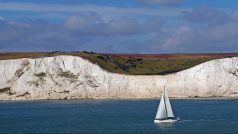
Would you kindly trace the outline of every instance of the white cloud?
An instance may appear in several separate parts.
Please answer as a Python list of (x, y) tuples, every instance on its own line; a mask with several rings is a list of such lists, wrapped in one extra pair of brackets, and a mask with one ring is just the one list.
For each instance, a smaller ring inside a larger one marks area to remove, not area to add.
[(220, 10), (215, 8), (211, 8), (206, 6), (201, 6), (203, 7), (198, 7), (191, 9), (193, 10), (187, 11), (183, 11), (182, 14), (184, 18), (192, 23), (201, 23), (212, 24), (216, 24), (220, 23), (221, 24), (226, 22), (229, 17), (228, 16), (228, 12), (227, 14), (224, 10)]
[(96, 31), (95, 28), (99, 28), (99, 26), (103, 23), (101, 18), (98, 14), (94, 13), (90, 13), (89, 15), (75, 15), (71, 16), (67, 19), (65, 23), (65, 27), (71, 31), (80, 31), (84, 33), (93, 33), (91, 32)]
[(145, 4), (154, 4), (169, 5), (175, 5), (183, 3), (185, 0), (136, 0), (138, 1)]
[(0, 21), (5, 21), (5, 18), (0, 16)]
[(195, 51), (193, 50), (192, 50), (194, 46), (193, 46), (199, 37), (195, 38), (197, 34), (192, 28), (186, 25), (182, 25), (172, 30), (164, 32), (165, 36), (161, 38), (159, 38), (159, 43), (158, 41), (156, 45), (158, 50), (159, 49), (169, 52), (185, 52), (190, 50)]
[[(160, 32), (160, 28), (162, 25), (158, 19), (153, 19), (157, 21), (151, 22), (153, 20), (151, 19), (142, 23), (135, 19), (126, 17), (122, 17), (117, 19), (112, 19), (109, 21), (103, 21), (99, 15), (94, 13), (88, 13), (87, 15), (83, 14), (76, 15), (72, 16), (65, 20), (65, 24), (52, 24), (46, 21), (38, 20), (27, 22), (20, 22), (9, 20), (4, 21), (0, 23), (0, 49), (8, 51), (46, 51), (59, 50), (63, 51), (78, 50), (89, 50), (105, 52), (118, 52), (141, 51), (150, 46), (143, 45), (145, 40), (146, 35), (155, 32)], [(140, 48), (136, 48), (139, 44)]]
[(86, 14), (88, 15), (82, 14), (74, 15), (68, 18), (65, 22), (65, 26), (69, 31), (74, 32), (80, 33), (82, 34), (103, 36), (106, 35), (129, 35), (143, 33), (151, 33), (156, 32), (156, 33), (160, 32), (163, 23), (161, 23), (160, 19), (156, 18), (152, 19), (148, 19), (143, 22), (141, 22), (138, 20), (133, 18), (125, 17), (121, 17), (116, 19), (112, 19), (108, 21), (104, 21), (101, 16), (96, 13), (92, 13)]
[(174, 9), (168, 8), (151, 9), (149, 8), (133, 8), (113, 7), (107, 6), (87, 5), (72, 5), (52, 4), (44, 4), (24, 3), (16, 3), (0, 2), (0, 10), (11, 11), (21, 11), (40, 12), (59, 13), (71, 13), (90, 12), (96, 12), (100, 14), (115, 16), (121, 15), (125, 16), (130, 15), (146, 15), (151, 16), (170, 17), (178, 16), (180, 15), (180, 11), (186, 10), (186, 8), (172, 8)]
[[(204, 10), (195, 10), (187, 11), (188, 18), (184, 16), (180, 18), (177, 17), (166, 19), (170, 21), (168, 22), (161, 16), (177, 16), (184, 9), (172, 8), (165, 8), (159, 9), (155, 8), (151, 9), (145, 8), (129, 8), (113, 7), (89, 5), (59, 5), (51, 4), (47, 5), (39, 4), (5, 3), (0, 3), (0, 10), (19, 11), (40, 12), (43, 14), (59, 14), (64, 13), (70, 15), (72, 15), (62, 22), (58, 23), (50, 23), (46, 21), (39, 20), (23, 21), (19, 22), (1, 18), (5, 21), (0, 21), (0, 46), (1, 50), (16, 50), (14, 51), (23, 50), (27, 51), (36, 50), (41, 51), (62, 50), (66, 51), (75, 50), (90, 50), (104, 52), (142, 52), (146, 53), (169, 52), (214, 52), (238, 50), (238, 27), (237, 10), (230, 12), (223, 12), (223, 10), (212, 10), (208, 9)], [(213, 22), (223, 20), (223, 14), (227, 19), (221, 23), (211, 23), (211, 25), (205, 25), (208, 21)], [(145, 16), (142, 21), (137, 15)], [(190, 19), (190, 21), (184, 21), (186, 20)]]
[(155, 38), (153, 43), (155, 48), (159, 51), (172, 52), (181, 53), (188, 52), (186, 53), (197, 52), (233, 52), (238, 50), (238, 44), (237, 46), (238, 38), (238, 23), (236, 22), (226, 22), (228, 23), (214, 25), (206, 26), (195, 26), (183, 25), (173, 29), (174, 30), (167, 31), (163, 33), (164, 37), (157, 36), (157, 39)]
[(238, 8), (236, 11), (235, 9), (232, 13), (232, 19), (236, 20), (237, 22), (238, 20)]

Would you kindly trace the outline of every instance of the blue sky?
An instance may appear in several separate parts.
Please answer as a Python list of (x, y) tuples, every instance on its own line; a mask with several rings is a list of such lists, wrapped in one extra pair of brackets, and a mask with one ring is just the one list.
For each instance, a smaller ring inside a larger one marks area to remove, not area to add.
[(81, 51), (85, 50), (90, 51), (116, 53), (193, 53), (216, 52), (238, 52), (238, 0), (0, 0), (0, 51)]

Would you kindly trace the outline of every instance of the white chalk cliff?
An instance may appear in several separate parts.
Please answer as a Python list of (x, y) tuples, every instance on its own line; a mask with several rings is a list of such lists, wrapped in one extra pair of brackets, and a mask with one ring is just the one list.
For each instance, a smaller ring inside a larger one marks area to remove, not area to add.
[(198, 65), (194, 67), (177, 73), (164, 76), (146, 76), (122, 75), (108, 72), (99, 67), (99, 66), (79, 57), (69, 56), (57, 56), (55, 57), (50, 57), (34, 59), (26, 59), (4, 60), (0, 61), (0, 100), (15, 100), (38, 99), (66, 99), (89, 98), (97, 99), (118, 98), (156, 98), (160, 96), (165, 80), (169, 96), (174, 97), (216, 97), (220, 96), (227, 97), (238, 97), (238, 57), (221, 59), (211, 61)]

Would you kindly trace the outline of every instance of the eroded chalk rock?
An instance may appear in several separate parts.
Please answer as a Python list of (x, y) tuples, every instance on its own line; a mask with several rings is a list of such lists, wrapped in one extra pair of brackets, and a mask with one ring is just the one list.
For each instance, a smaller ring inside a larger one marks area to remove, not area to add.
[(7, 100), (9, 99), (13, 100), (36, 99), (65, 99), (88, 98), (100, 99), (109, 98), (152, 98), (159, 97), (165, 84), (170, 96), (173, 97), (238, 97), (238, 58), (232, 58), (220, 59), (207, 62), (177, 73), (164, 76), (128, 75), (117, 74), (108, 72), (99, 67), (99, 66), (79, 57), (69, 56), (57, 56), (55, 57), (50, 57), (34, 59), (26, 59), (4, 60), (0, 61), (0, 100)]

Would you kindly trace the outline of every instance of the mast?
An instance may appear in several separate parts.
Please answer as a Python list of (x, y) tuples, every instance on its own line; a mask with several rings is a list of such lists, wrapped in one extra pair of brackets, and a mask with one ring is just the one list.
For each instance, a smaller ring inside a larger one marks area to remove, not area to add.
[(165, 93), (165, 84), (164, 87), (164, 95), (163, 100), (164, 98), (163, 102), (164, 100), (165, 111), (168, 118), (168, 114), (166, 105), (165, 96), (166, 98)]

